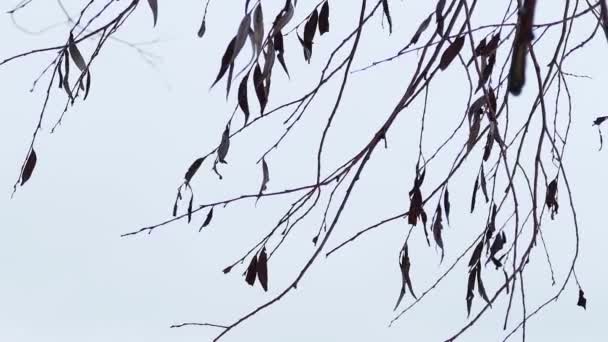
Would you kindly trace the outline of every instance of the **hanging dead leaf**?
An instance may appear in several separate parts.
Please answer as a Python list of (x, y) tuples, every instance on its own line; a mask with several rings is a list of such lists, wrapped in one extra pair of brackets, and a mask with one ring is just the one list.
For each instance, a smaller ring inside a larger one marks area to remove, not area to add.
[(83, 101), (87, 99), (90, 90), (91, 80), (91, 74), (89, 69), (86, 74), (85, 95), (84, 93)]
[(471, 213), (473, 213), (475, 208), (476, 199), (477, 193), (479, 186), (479, 178), (476, 178), (476, 182), (475, 180), (472, 196), (471, 203)]
[(210, 223), (212, 221), (214, 208), (212, 206), (208, 213), (203, 223), (199, 229), (199, 232), (201, 232), (203, 228), (207, 227)]
[(439, 0), (436, 5), (435, 13), (437, 26), (437, 33), (441, 36), (443, 35), (444, 19), (443, 15), (442, 15), (446, 2), (445, 0)]
[(269, 173), (267, 164), (265, 160), (266, 159), (262, 159), (262, 165), (263, 177), (260, 189), (258, 194), (258, 198), (260, 197), (267, 188), (267, 184), (269, 180)]
[(223, 132), (221, 141), (217, 151), (218, 156), (218, 160), (220, 163), (227, 164), (226, 160), (225, 162), (225, 156), (226, 158), (229, 149), (230, 141), (229, 142), (230, 136), (229, 126), (228, 124), (225, 128), (224, 132)]
[(238, 92), (238, 102), (239, 106), (243, 112), (244, 114), (244, 125), (247, 125), (250, 113), (249, 109), (248, 100), (247, 84), (249, 75), (249, 71), (243, 78), (240, 83), (239, 85)]
[(498, 34), (493, 35), (489, 42), (488, 43), (484, 48), (480, 49), (480, 56), (482, 56), (486, 57), (495, 52), (497, 49), (500, 42), (500, 33), (496, 33)]
[(387, 19), (387, 20), (389, 27), (389, 34), (393, 33), (392, 32), (392, 20), (388, 3), (388, 0), (382, 0), (383, 12)]
[(273, 30), (274, 32), (278, 32), (282, 30), (289, 22), (292, 18), (294, 13), (294, 8), (292, 4), (291, 0), (287, 0), (285, 6), (277, 16), (273, 25)]
[(481, 53), (486, 46), (486, 38), (483, 38), (478, 44), (475, 48), (474, 51), (473, 55), (467, 64), (467, 68), (474, 60), (474, 59), (482, 55), (481, 54)]
[(481, 264), (478, 264), (476, 268), (477, 287), (480, 295), (490, 306), (491, 308), (491, 303), (487, 295), (481, 276)]
[(23, 186), (31, 177), (37, 162), (37, 156), (35, 150), (32, 148), (24, 166), (22, 171), (21, 178), (21, 186)]
[(192, 216), (193, 204), (194, 194), (192, 194), (189, 202), (187, 214), (187, 222), (190, 223), (191, 221)]
[(185, 183), (189, 183), (200, 167), (206, 158), (204, 157), (196, 159), (192, 164), (191, 164), (186, 173), (184, 177), (185, 181)]
[(448, 225), (450, 224), (449, 222), (450, 206), (449, 193), (447, 185), (446, 186), (444, 194), (444, 208), (446, 216), (446, 219), (448, 223)]
[(329, 4), (326, 0), (322, 6), (319, 16), (318, 25), (318, 27), (320, 35), (322, 35), (328, 32), (329, 32)]
[(489, 130), (488, 130), (486, 142), (484, 149), (483, 160), (486, 161), (489, 159), (493, 146), (494, 140), (495, 140), (494, 136), (495, 132), (495, 125), (491, 125)]
[(220, 70), (214, 82), (211, 87), (215, 86), (219, 80), (223, 77), (228, 69), (232, 63), (234, 52), (236, 37), (231, 40), (226, 49), (222, 58)]
[(87, 64), (84, 59), (75, 42), (73, 36), (70, 32), (70, 36), (68, 42), (68, 47), (70, 55), (72, 59), (81, 72), (85, 72), (87, 69)]
[(485, 201), (487, 204), (489, 201), (487, 186), (484, 169), (482, 163), (480, 174), (480, 178), (481, 182), (480, 182), (483, 195), (484, 195)]
[(258, 270), (258, 262), (257, 255), (254, 255), (247, 269), (245, 279), (247, 283), (251, 286), (253, 286), (255, 282)]
[(448, 47), (441, 56), (439, 66), (439, 70), (445, 70), (451, 63), (461, 50), (464, 44), (465, 37), (464, 35), (455, 39)]
[(481, 119), (479, 114), (475, 113), (474, 113), (471, 118), (472, 119), (470, 123), (469, 124), (469, 134), (467, 142), (467, 152), (470, 152), (474, 147), (477, 141), (480, 129), (481, 129)]
[(263, 79), (265, 79), (267, 84), (271, 83), (270, 82), (270, 76), (274, 65), (275, 57), (275, 50), (273, 40), (269, 40), (267, 44), (267, 48), (265, 53), (264, 55), (265, 61), (262, 74)]
[(583, 290), (579, 288), (579, 292), (578, 297), (577, 306), (581, 306), (582, 307), (586, 310), (586, 306), (587, 300), (584, 295), (584, 291)]
[(444, 245), (442, 237), (442, 232), (443, 228), (442, 221), (442, 210), (440, 205), (438, 205), (437, 208), (435, 217), (435, 221), (433, 224), (432, 229), (435, 242), (437, 245), (441, 250), (441, 261), (443, 260), (444, 256)]
[(406, 48), (412, 45), (417, 43), (420, 37), (428, 27), (430, 23), (431, 17), (432, 19), (432, 14), (422, 21), (414, 35), (412, 37), (410, 41), (410, 42)]
[(400, 292), (398, 299), (394, 308), (395, 311), (404, 297), (406, 290), (406, 286), (410, 292), (413, 297), (418, 299), (413, 290), (411, 279), (409, 274), (411, 265), (408, 253), (408, 246), (406, 242), (400, 253), (399, 264), (402, 276), (402, 284)]
[(148, 0), (148, 3), (153, 15), (154, 26), (156, 26), (158, 15), (158, 5), (157, 0)]
[(283, 36), (281, 32), (280, 31), (274, 34), (274, 43), (275, 49), (277, 52), (277, 58), (279, 61), (283, 69), (289, 78), (289, 74), (284, 57), (284, 47)]
[(181, 195), (181, 186), (178, 190), (174, 203), (172, 212), (172, 216), (175, 217), (177, 216), (178, 205), (178, 201), (181, 200), (182, 196)]
[(480, 90), (486, 84), (490, 77), (492, 73), (495, 64), (496, 58), (496, 54), (494, 53), (489, 56), (487, 65), (483, 68), (482, 73), (477, 86), (476, 92)]
[(553, 220), (555, 216), (558, 212), (559, 205), (557, 199), (557, 191), (558, 189), (557, 178), (553, 180), (552, 180), (547, 187), (546, 194), (546, 200), (545, 202), (551, 214), (551, 217)]
[(200, 38), (202, 38), (206, 32), (206, 20), (204, 17), (198, 30), (197, 35)]
[(254, 13), (253, 36), (254, 45), (256, 54), (259, 54), (262, 50), (263, 41), (264, 37), (264, 23), (262, 7), (260, 2), (255, 9)]
[(315, 8), (305, 25), (304, 28), (303, 38), (300, 41), (303, 47), (304, 51), (305, 60), (310, 63), (310, 61), (312, 54), (312, 50), (314, 37), (317, 29), (318, 23), (318, 12)]
[(231, 57), (230, 63), (233, 63), (246, 43), (251, 23), (251, 16), (248, 12), (242, 19), (239, 25), (236, 36), (235, 35), (234, 51)]
[(262, 116), (266, 106), (268, 100), (264, 83), (264, 79), (259, 64), (256, 64), (253, 75), (254, 88), (256, 92), (257, 97), (260, 104), (260, 112)]
[(467, 309), (467, 318), (470, 314), (472, 303), (472, 301), (474, 297), (474, 291), (476, 274), (475, 270), (470, 270), (467, 285), (467, 293), (466, 297)]
[(478, 244), (472, 254), (468, 264), (469, 267), (473, 267), (479, 263), (483, 249), (484, 243), (483, 245), (483, 240), (478, 243)]
[(265, 292), (268, 290), (268, 277), (267, 260), (267, 256), (265, 247), (263, 247), (259, 255), (258, 261), (257, 264), (257, 276), (260, 283)]

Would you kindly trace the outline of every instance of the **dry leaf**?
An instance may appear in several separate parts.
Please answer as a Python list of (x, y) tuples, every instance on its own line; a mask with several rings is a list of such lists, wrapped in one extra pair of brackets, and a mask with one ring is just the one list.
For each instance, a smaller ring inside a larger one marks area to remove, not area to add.
[(32, 147), (32, 149), (27, 159), (22, 172), (21, 179), (21, 186), (22, 186), (30, 179), (36, 165), (37, 161), (37, 156), (35, 151)]
[(464, 35), (455, 39), (448, 47), (441, 56), (439, 65), (439, 69), (444, 70), (448, 67), (461, 50), (464, 44), (465, 37)]
[(319, 32), (321, 36), (325, 33), (329, 32), (329, 5), (328, 1), (324, 1), (326, 2), (323, 4), (319, 15), (318, 26)]

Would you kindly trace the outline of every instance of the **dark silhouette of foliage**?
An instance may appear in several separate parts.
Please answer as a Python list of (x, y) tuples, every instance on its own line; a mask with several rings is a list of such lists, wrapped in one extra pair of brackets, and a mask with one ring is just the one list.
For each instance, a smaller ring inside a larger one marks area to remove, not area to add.
[[(605, 1), (563, 0), (554, 4), (562, 9), (563, 17), (548, 23), (535, 22), (536, 0), (525, 0), (496, 2), (503, 14), (490, 24), (478, 25), (473, 19), (479, 0), (431, 0), (433, 9), (422, 18), (410, 18), (417, 29), (397, 53), (359, 70), (353, 70), (352, 65), (366, 29), (378, 19), (388, 24), (387, 40), (395, 37), (394, 30), (403, 23), (394, 21), (391, 13), (399, 2), (384, 0), (347, 1), (358, 8), (357, 24), (346, 32), (338, 32), (332, 22), (340, 20), (342, 14), (334, 10), (335, 0), (322, 0), (317, 3), (289, 0), (275, 13), (266, 9), (266, 2), (245, 0), (238, 27), (233, 28), (222, 52), (216, 53), (219, 69), (216, 78), (208, 81), (213, 87), (225, 81), (227, 100), (236, 100), (235, 110), (218, 136), (218, 146), (195, 159), (185, 172), (183, 183), (178, 186), (171, 219), (127, 233), (123, 237), (139, 236), (178, 221), (192, 222), (198, 216), (205, 217), (199, 231), (213, 223), (213, 217), (228, 204), (249, 199), (259, 200), (290, 194), (301, 194), (268, 233), (238, 259), (223, 270), (225, 275), (238, 268), (250, 286), (258, 282), (263, 290), (278, 289), (267, 302), (227, 324), (183, 323), (171, 327), (195, 325), (220, 329), (216, 341), (280, 300), (294, 289), (321, 255), (329, 256), (373, 230), (396, 221), (410, 226), (394, 270), (401, 273), (401, 284), (394, 310), (411, 301), (395, 315), (392, 324), (424, 299), (463, 260), (470, 260), (461, 279), (466, 288), (462, 307), (470, 317), (467, 324), (446, 339), (455, 340), (474, 325), (488, 309), (504, 310), (507, 338), (520, 329), (525, 330), (527, 321), (560, 296), (568, 284), (574, 281), (579, 290), (577, 305), (586, 309), (587, 300), (575, 272), (579, 248), (579, 229), (569, 180), (562, 161), (569, 134), (572, 110), (551, 112), (549, 106), (567, 91), (568, 105), (572, 101), (562, 64), (574, 51), (584, 49), (602, 28), (608, 41), (608, 12)], [(65, 101), (65, 107), (53, 129), (58, 126), (69, 108), (95, 90), (91, 77), (100, 51), (136, 10), (144, 6), (151, 10), (153, 26), (163, 25), (163, 7), (172, 3), (153, 0), (109, 1), (99, 12), (91, 13), (95, 0), (84, 1), (79, 17), (69, 18), (70, 28), (61, 44), (32, 50), (0, 60), (0, 68), (30, 55), (48, 53), (51, 57), (50, 64), (36, 81), (48, 79), (43, 105), (14, 190), (23, 185), (32, 177), (38, 158), (35, 149), (49, 99), (57, 97)], [(327, 252), (326, 246), (375, 151), (383, 145), (387, 148), (393, 124), (415, 100), (424, 104), (416, 168), (406, 173), (413, 175), (411, 191), (404, 198), (403, 212), (380, 220)], [(375, 113), (386, 118), (384, 122), (360, 149), (327, 175), (322, 166), (327, 137), (344, 98), (344, 92), (352, 73), (373, 68), (413, 52), (417, 53), (416, 67), (405, 90), (388, 113)], [(260, 154), (261, 181), (258, 192), (209, 203), (196, 204), (191, 182), (194, 178), (210, 176), (212, 171), (222, 178), (218, 164), (229, 164), (232, 139), (262, 120), (273, 120), (275, 112), (293, 110), (284, 124), (284, 131), (272, 146)], [(272, 167), (268, 155), (283, 142), (307, 111), (310, 104), (329, 82), (338, 79), (336, 98), (324, 120), (323, 129), (316, 151), (316, 179), (311, 184), (280, 190), (268, 189)], [(523, 276), (534, 248), (543, 248), (551, 266), (550, 259), (542, 233), (544, 216), (558, 220), (559, 193), (567, 199), (573, 219), (575, 254), (557, 291), (536, 308), (526, 310)], [(423, 153), (423, 137), (431, 127), (424, 127), (431, 82), (441, 82), (440, 74), (457, 68), (463, 72), (469, 85), (467, 103), (460, 123), (430, 156)], [(322, 221), (313, 240), (315, 250), (288, 285), (272, 284), (271, 273), (275, 254), (295, 226), (311, 213), (313, 207), (325, 207)], [(290, 102), (268, 109), (277, 60), (290, 81), (297, 82), (297, 66), (304, 68), (316, 57), (315, 47), (324, 43), (325, 34), (343, 38), (329, 56), (317, 82), (310, 91)], [(448, 187), (454, 189), (456, 182), (472, 187), (469, 213), (479, 215), (481, 210), (488, 210), (485, 226), (477, 227), (478, 235), (463, 251), (449, 250), (450, 242), (442, 232), (454, 214)], [(428, 289), (414, 291), (416, 267), (423, 262), (409, 251), (411, 234), (424, 232), (427, 244), (438, 249), (440, 264), (453, 257), (453, 263)], [(448, 171), (435, 168), (434, 160), (448, 144), (461, 146)], [(571, 33), (584, 18), (598, 23), (585, 41), (571, 42)], [(535, 96), (528, 113), (510, 114), (509, 103), (524, 93)], [(524, 316), (518, 323), (509, 325), (509, 316), (517, 286), (521, 289)], [(211, 0), (206, 0), (199, 30), (191, 34), (202, 38), (225, 27), (207, 27), (206, 18)], [(530, 166), (522, 161), (522, 147), (527, 143), (537, 147)], [(551, 57), (543, 60), (535, 48), (540, 41), (547, 42)], [(85, 41), (96, 41), (96, 49), (87, 56), (77, 46)], [(287, 51), (285, 41), (297, 40), (301, 45), (303, 57), (294, 51)], [(464, 163), (478, 166), (477, 174), (459, 174)], [(600, 128), (608, 116), (598, 116), (593, 123), (600, 133), (600, 149), (603, 141)], [(503, 285), (486, 285), (483, 280), (495, 273)], [(30, 4), (31, 0), (23, 0), (8, 14), (13, 15)], [(109, 7), (119, 14), (110, 20), (101, 19)], [(499, 296), (508, 296), (508, 306), (504, 309), (496, 302)], [(544, 35), (548, 30), (555, 31), (558, 39), (550, 40)], [(557, 116), (568, 118), (567, 125), (557, 125)], [(257, 103), (248, 94), (249, 84), (254, 88)], [(239, 108), (245, 118), (241, 123), (234, 114)], [(321, 193), (330, 193), (329, 200), (322, 202)], [(285, 57), (290, 55), (291, 76)], [(252, 54), (247, 60), (247, 46), (251, 46)], [(238, 83), (236, 94), (229, 92)], [(427, 214), (432, 214), (429, 228)]]

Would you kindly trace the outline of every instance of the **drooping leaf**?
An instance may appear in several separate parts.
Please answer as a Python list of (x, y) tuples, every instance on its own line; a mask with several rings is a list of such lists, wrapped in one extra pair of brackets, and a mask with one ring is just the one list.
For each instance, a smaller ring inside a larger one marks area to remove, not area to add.
[(235, 38), (234, 51), (231, 58), (230, 63), (233, 63), (244, 46), (247, 40), (248, 34), (249, 29), (250, 31), (251, 20), (251, 16), (248, 12), (242, 19), (239, 25)]
[(469, 267), (473, 267), (479, 263), (483, 249), (484, 243), (483, 245), (483, 240), (479, 242), (479, 243), (474, 250), (469, 261), (468, 265)]
[(491, 304), (486, 292), (481, 276), (481, 264), (480, 264), (476, 266), (476, 271), (477, 285), (478, 291), (481, 297), (491, 306)]
[(485, 198), (485, 202), (488, 203), (489, 201), (487, 186), (484, 169), (482, 164), (480, 173), (480, 177), (481, 183), (480, 181), (482, 192)]
[(148, 0), (148, 3), (153, 15), (154, 26), (156, 26), (158, 15), (158, 5), (157, 0)]
[(318, 23), (318, 11), (315, 9), (306, 23), (304, 29), (303, 37), (300, 41), (303, 47), (304, 51), (305, 61), (310, 62), (312, 51), (314, 37), (317, 29)]
[(238, 102), (239, 106), (243, 112), (244, 114), (244, 125), (247, 125), (249, 116), (250, 114), (248, 100), (247, 84), (249, 75), (249, 71), (243, 78), (240, 83), (239, 85), (238, 92)]
[(172, 211), (172, 216), (175, 217), (177, 216), (178, 205), (178, 201), (182, 198), (181, 193), (181, 186), (178, 190), (174, 203)]
[(489, 130), (488, 130), (486, 142), (484, 149), (483, 160), (486, 161), (489, 159), (493, 146), (494, 140), (495, 142), (494, 134), (496, 134), (495, 129), (495, 125), (491, 125)]
[(194, 194), (192, 194), (189, 202), (187, 214), (187, 222), (189, 223), (191, 222), (192, 214), (193, 204)]
[(440, 59), (439, 68), (441, 70), (445, 70), (459, 53), (464, 45), (465, 35), (457, 37), (448, 47), (443, 53)]
[(329, 32), (329, 5), (328, 1), (324, 1), (326, 2), (323, 4), (319, 15), (318, 26), (319, 32), (321, 36), (325, 33)]
[(472, 119), (470, 123), (469, 130), (469, 134), (467, 142), (467, 152), (470, 152), (474, 147), (477, 141), (480, 129), (481, 129), (481, 120), (480, 116), (476, 113), (474, 113), (471, 119)]
[(554, 216), (558, 213), (559, 205), (557, 199), (557, 178), (553, 180), (552, 180), (547, 187), (546, 194), (546, 198), (545, 202), (548, 208), (551, 213), (551, 218), (554, 219)]
[[(265, 60), (262, 75), (263, 79), (266, 80), (266, 84), (270, 84), (270, 76), (274, 65), (275, 57), (275, 50), (273, 40), (268, 40), (266, 51), (264, 55)], [(268, 95), (268, 90), (267, 93)]]
[(408, 253), (408, 246), (406, 242), (400, 253), (399, 264), (402, 276), (402, 284), (399, 296), (394, 309), (395, 311), (404, 297), (406, 290), (406, 286), (414, 298), (417, 298), (413, 290), (411, 279), (409, 274), (411, 265)]
[(280, 31), (274, 34), (274, 45), (275, 49), (277, 52), (277, 58), (279, 61), (283, 69), (289, 78), (289, 74), (284, 57), (284, 47), (283, 36), (281, 32)]
[(235, 65), (233, 61), (231, 64), (230, 62), (229, 69), (227, 78), (226, 93), (226, 100), (228, 99), (233, 77), (233, 75)]
[(474, 297), (474, 292), (476, 273), (474, 269), (469, 271), (469, 275), (467, 285), (467, 293), (466, 297), (467, 309), (467, 318), (470, 314), (472, 303), (472, 301)]
[(388, 0), (382, 0), (383, 12), (387, 19), (389, 27), (389, 34), (392, 33), (392, 20), (390, 12), (390, 9), (388, 4)]
[(87, 99), (90, 90), (91, 82), (91, 74), (89, 69), (86, 74), (85, 95), (84, 93), (83, 101)]
[(200, 38), (202, 38), (206, 32), (206, 20), (204, 17), (198, 30), (197, 35)]
[(255, 8), (254, 14), (253, 33), (253, 38), (256, 54), (260, 53), (262, 51), (262, 47), (264, 36), (264, 23), (263, 12), (262, 8), (261, 3)]
[(257, 276), (260, 283), (265, 292), (268, 290), (268, 277), (267, 260), (267, 256), (265, 247), (263, 247), (259, 255), (259, 257), (257, 263)]
[(265, 160), (266, 159), (262, 159), (262, 168), (263, 174), (261, 186), (259, 191), (258, 198), (260, 197), (267, 188), (267, 184), (269, 181), (269, 172), (267, 164)]
[(256, 92), (257, 97), (260, 104), (260, 113), (263, 114), (268, 100), (264, 83), (264, 79), (259, 64), (256, 64), (253, 75), (254, 88)]
[(189, 183), (200, 167), (204, 161), (206, 157), (202, 157), (197, 159), (190, 165), (184, 177), (185, 181), (185, 183)]
[(274, 32), (278, 32), (282, 30), (289, 22), (292, 18), (294, 13), (294, 8), (292, 4), (291, 0), (286, 0), (286, 3), (284, 7), (281, 11), (277, 16), (273, 25), (273, 28)]
[(587, 300), (584, 295), (584, 291), (583, 290), (579, 288), (578, 300), (577, 301), (577, 306), (581, 306), (582, 307), (586, 310), (586, 306)]
[(255, 282), (258, 270), (258, 262), (257, 255), (254, 255), (250, 262), (250, 263), (246, 272), (245, 281), (251, 286), (253, 286)]
[(500, 33), (495, 34), (497, 35), (492, 36), (492, 37), (486, 46), (486, 47), (481, 50), (480, 55), (486, 57), (494, 53), (497, 49), (500, 42)]
[(475, 180), (472, 196), (471, 203), (471, 213), (473, 213), (475, 208), (476, 199), (477, 193), (479, 186), (479, 178), (476, 178), (476, 182)]
[(23, 186), (31, 177), (37, 162), (37, 156), (35, 150), (32, 148), (24, 166), (23, 169), (21, 176), (21, 186)]
[(478, 83), (478, 88), (477, 86), (476, 92), (482, 88), (489, 79), (492, 73), (495, 64), (496, 58), (496, 54), (494, 53), (490, 55), (490, 56), (487, 64), (482, 71), (482, 73)]
[(87, 65), (81, 53), (77, 47), (76, 43), (75, 43), (73, 35), (70, 32), (70, 35), (68, 43), (68, 47), (70, 55), (72, 59), (76, 65), (81, 71), (81, 72), (85, 72), (87, 69)]
[(228, 164), (225, 160), (225, 156), (226, 158), (229, 149), (230, 141), (229, 142), (230, 136), (229, 125), (227, 125), (222, 135), (221, 141), (217, 151), (218, 157), (218, 161), (221, 163)]
[(600, 7), (600, 22), (605, 34), (606, 39), (608, 40), (608, 7), (605, 0), (601, 0), (599, 1)]
[(63, 59), (65, 57), (60, 57), (60, 58), (57, 64), (58, 80), (58, 88), (61, 89), (63, 88), (64, 76), (62, 71), (62, 67)]
[(431, 17), (432, 19), (432, 14), (422, 21), (414, 35), (412, 37), (408, 46), (412, 45), (417, 43), (420, 37), (428, 27), (430, 23)]
[(503, 230), (500, 234), (497, 234), (490, 248), (490, 260), (494, 263), (497, 268), (501, 267), (502, 265), (498, 259), (496, 258), (496, 254), (503, 248), (506, 242), (506, 235)]
[(73, 102), (74, 98), (72, 93), (71, 88), (69, 81), (70, 64), (69, 60), (70, 58), (68, 49), (64, 49), (64, 53), (63, 51), (64, 57), (64, 70), (63, 87), (69, 99)]
[(199, 232), (201, 232), (203, 228), (207, 227), (210, 223), (212, 221), (214, 208), (212, 207), (209, 211), (203, 223), (199, 229)]
[(232, 63), (234, 52), (235, 43), (236, 37), (231, 40), (226, 49), (222, 58), (220, 70), (214, 82), (211, 87), (215, 86), (219, 80), (223, 77), (228, 69)]
[(473, 62), (475, 58), (481, 56), (481, 53), (486, 46), (486, 38), (483, 38), (478, 44), (475, 48), (474, 51), (473, 55), (467, 64), (467, 67)]
[(444, 194), (444, 208), (446, 216), (446, 219), (449, 225), (450, 204), (448, 188), (446, 184), (446, 186)]
[(433, 236), (436, 244), (441, 250), (441, 261), (443, 260), (444, 256), (444, 245), (442, 237), (442, 232), (443, 228), (442, 221), (442, 212), (440, 204), (439, 206), (438, 204), (435, 217), (435, 221), (432, 228), (433, 232)]

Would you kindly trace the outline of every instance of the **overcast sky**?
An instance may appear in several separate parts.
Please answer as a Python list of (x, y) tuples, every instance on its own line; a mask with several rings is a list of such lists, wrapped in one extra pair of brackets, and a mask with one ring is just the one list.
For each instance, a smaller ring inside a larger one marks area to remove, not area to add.
[[(91, 93), (86, 102), (77, 101), (54, 134), (49, 133), (63, 106), (65, 94), (56, 89), (35, 148), (39, 159), (31, 180), (11, 198), (11, 193), (39, 114), (48, 78), (44, 78), (33, 93), (29, 92), (32, 82), (53, 57), (53, 53), (39, 54), (0, 67), (1, 116), (0, 135), (0, 287), (0, 341), (207, 341), (219, 332), (213, 327), (168, 328), (172, 323), (197, 322), (227, 324), (276, 295), (293, 280), (315, 248), (311, 242), (320, 222), (320, 210), (300, 224), (269, 264), (270, 292), (245, 284), (242, 267), (225, 276), (221, 271), (265, 235), (296, 196), (246, 201), (215, 210), (213, 223), (199, 234), (206, 211), (195, 216), (191, 225), (179, 222), (142, 235), (124, 238), (120, 235), (169, 218), (176, 190), (190, 162), (216, 146), (237, 100), (232, 95), (226, 104), (224, 83), (209, 91), (227, 41), (235, 34), (242, 11), (242, 1), (215, 1), (209, 7), (206, 37), (196, 38), (204, 1), (160, 1), (158, 27), (152, 28), (152, 15), (143, 2), (115, 37), (133, 43), (154, 41), (141, 47), (160, 58), (150, 67), (135, 50), (118, 41), (110, 41), (92, 67)], [(400, 287), (398, 254), (408, 229), (406, 221), (394, 221), (330, 257), (319, 259), (294, 292), (226, 336), (226, 341), (436, 341), (450, 336), (466, 323), (466, 268), (460, 264), (435, 291), (392, 327), (387, 328)], [(586, 311), (576, 305), (578, 288), (571, 282), (559, 301), (528, 322), (528, 340), (599, 341), (604, 339), (608, 300), (605, 287), (608, 278), (603, 261), (607, 233), (604, 217), (608, 150), (598, 152), (599, 138), (591, 123), (597, 115), (606, 115), (607, 41), (599, 34), (584, 50), (574, 54), (563, 69), (593, 77), (569, 79), (574, 100), (573, 127), (565, 157), (581, 227), (581, 251), (576, 270), (589, 302)], [(377, 150), (327, 246), (331, 248), (368, 225), (406, 210), (414, 173), (422, 103), (417, 101), (405, 111), (388, 134), (388, 149)], [(403, 93), (418, 59), (415, 53), (391, 63), (353, 74), (327, 143), (325, 171), (346, 160), (368, 140)], [(426, 245), (422, 232), (415, 229), (410, 245), (413, 285), (418, 294), (426, 290), (483, 228), (487, 203), (472, 215), (467, 213), (478, 161), (465, 165), (449, 188), (453, 200), (451, 226), (445, 229), (446, 257), (440, 265), (439, 251)], [(256, 160), (282, 133), (286, 111), (232, 140), (221, 182), (206, 165), (193, 182), (198, 205), (258, 191), (262, 176)], [(321, 130), (337, 93), (335, 80), (319, 95), (298, 127), (267, 159), (270, 171), (269, 192), (307, 184), (314, 180), (316, 151)], [(274, 73), (269, 108), (300, 96), (314, 85), (330, 51), (357, 22), (359, 1), (331, 1), (330, 33), (316, 39), (311, 65), (305, 63), (295, 35), (286, 37), (286, 55), (291, 81), (277, 68)], [(391, 1), (394, 30), (391, 37), (379, 14), (374, 17), (364, 32), (353, 70), (392, 54), (405, 44), (434, 4), (423, 1)], [(451, 131), (466, 109), (467, 82), (456, 64), (435, 79), (431, 86), (424, 150), (430, 154)], [(561, 211), (554, 222), (545, 217), (544, 232), (558, 283), (563, 282), (574, 249), (572, 220), (565, 191), (560, 192)], [(60, 24), (34, 36), (18, 29), (7, 14), (0, 15), (0, 59), (34, 48), (62, 44), (70, 27)], [(552, 283), (543, 249), (536, 247), (526, 270), (528, 308), (534, 308), (558, 290)], [(33, 32), (65, 20), (56, 1), (35, 0), (16, 17), (19, 25)], [(462, 340), (491, 342), (505, 337), (502, 327), (508, 295), (502, 295), (492, 310)], [(426, 183), (429, 190), (444, 177), (458, 142), (429, 168)], [(539, 3), (537, 22), (548, 22), (561, 18), (560, 8), (547, 0)], [(503, 8), (484, 1), (475, 20), (478, 25), (493, 22)], [(488, 292), (500, 287), (503, 275), (490, 267), (483, 270)], [(526, 115), (531, 98), (525, 95), (512, 100), (511, 116)], [(592, 21), (580, 21), (571, 46), (582, 39), (595, 27)], [(267, 26), (283, 1), (264, 1)], [(519, 293), (509, 322), (511, 328), (522, 316)], [(297, 23), (317, 2), (300, 0)], [(68, 11), (75, 15), (85, 1), (65, 1)], [(0, 7), (3, 14), (17, 1), (4, 1)], [(94, 45), (86, 43), (79, 46), (88, 57)], [(482, 309), (483, 302), (476, 296), (472, 312)], [(413, 301), (407, 294), (401, 308)], [(537, 92), (532, 82), (524, 91)], [(541, 54), (551, 46), (540, 44)]]

